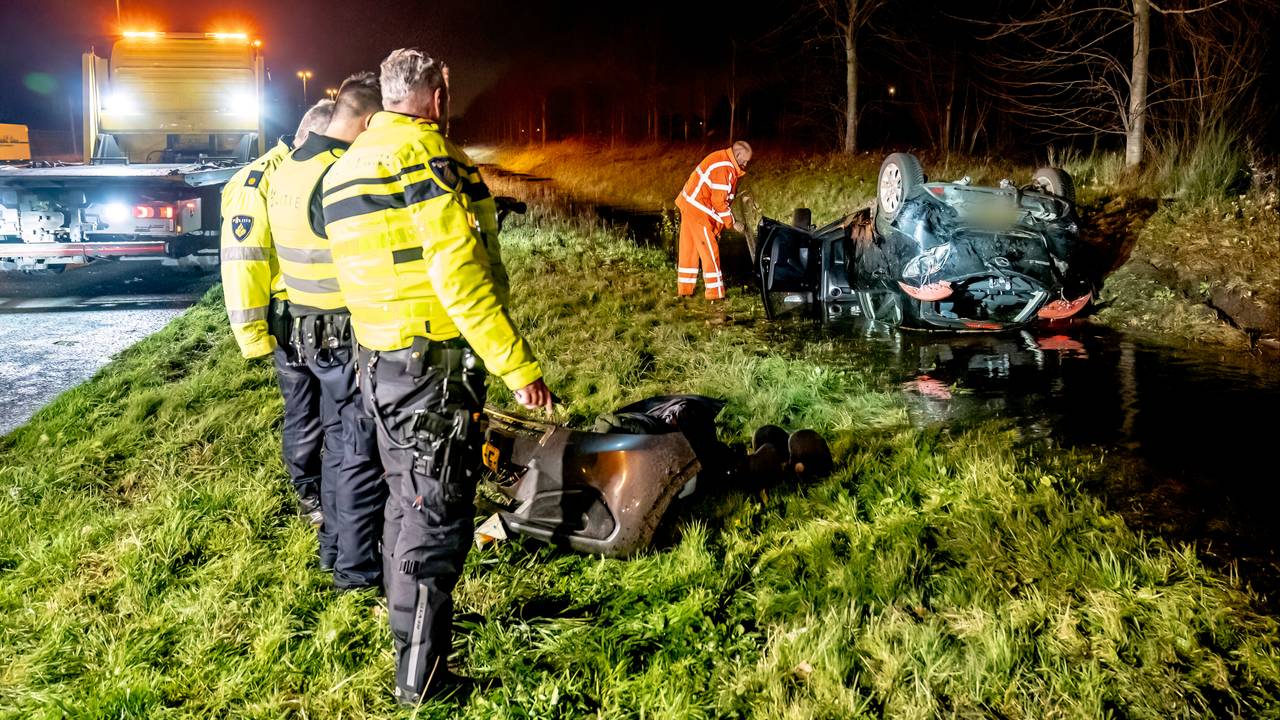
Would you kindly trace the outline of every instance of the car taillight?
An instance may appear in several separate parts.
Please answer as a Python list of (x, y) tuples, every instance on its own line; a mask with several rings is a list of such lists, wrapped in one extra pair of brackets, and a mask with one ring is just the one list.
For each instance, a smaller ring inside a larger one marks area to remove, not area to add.
[(1039, 310), (1037, 314), (1039, 318), (1049, 320), (1059, 320), (1068, 318), (1079, 312), (1092, 299), (1092, 293), (1090, 292), (1074, 300), (1069, 301), (1063, 298), (1052, 301)]
[(942, 280), (917, 287), (901, 281), (897, 282), (901, 289), (908, 295), (917, 300), (929, 302), (942, 300), (953, 295), (953, 285), (948, 281)]
[(134, 218), (143, 219), (159, 218), (164, 219), (174, 219), (176, 215), (174, 207), (166, 205), (162, 206), (144, 205), (136, 205), (133, 210)]

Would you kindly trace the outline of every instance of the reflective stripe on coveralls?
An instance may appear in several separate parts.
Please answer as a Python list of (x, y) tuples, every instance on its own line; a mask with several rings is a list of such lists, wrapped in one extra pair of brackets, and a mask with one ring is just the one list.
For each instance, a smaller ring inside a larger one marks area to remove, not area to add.
[(677, 199), (677, 205), (683, 205), (682, 210), (691, 208), (704, 214), (714, 222), (725, 227), (733, 227), (731, 205), (739, 179), (746, 173), (739, 167), (731, 148), (713, 152), (701, 161), (690, 176)]
[(719, 261), (718, 237), (720, 229), (711, 223), (706, 216), (690, 208), (682, 208), (678, 253), (678, 293), (683, 296), (692, 296), (696, 289), (698, 265), (702, 265), (706, 299), (718, 299), (725, 297), (725, 289)]

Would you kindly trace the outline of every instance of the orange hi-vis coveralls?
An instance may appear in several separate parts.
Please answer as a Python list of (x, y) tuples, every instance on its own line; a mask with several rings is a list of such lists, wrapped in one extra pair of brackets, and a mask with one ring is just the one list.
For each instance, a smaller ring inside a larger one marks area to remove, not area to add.
[(692, 296), (696, 291), (699, 260), (701, 260), (706, 299), (720, 299), (726, 296), (724, 280), (721, 271), (718, 241), (722, 228), (733, 228), (733, 217), (730, 209), (739, 179), (746, 173), (738, 164), (730, 148), (710, 153), (695, 169), (676, 201), (681, 217), (677, 265), (679, 296)]

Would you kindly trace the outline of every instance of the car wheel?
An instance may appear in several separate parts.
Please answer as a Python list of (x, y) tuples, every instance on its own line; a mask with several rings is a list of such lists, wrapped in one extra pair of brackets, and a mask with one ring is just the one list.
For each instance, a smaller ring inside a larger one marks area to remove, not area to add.
[(788, 437), (788, 433), (780, 427), (775, 425), (764, 425), (757, 429), (753, 435), (752, 444), (753, 450), (758, 450), (766, 445), (772, 445), (778, 448), (783, 448), (787, 447)]
[(878, 210), (887, 221), (895, 220), (906, 200), (914, 196), (925, 181), (923, 169), (918, 159), (909, 153), (892, 153), (884, 160), (879, 171), (877, 193)]
[(1056, 196), (1072, 204), (1076, 203), (1076, 195), (1073, 180), (1069, 173), (1060, 168), (1047, 167), (1038, 169), (1033, 173), (1032, 184), (1049, 194)]

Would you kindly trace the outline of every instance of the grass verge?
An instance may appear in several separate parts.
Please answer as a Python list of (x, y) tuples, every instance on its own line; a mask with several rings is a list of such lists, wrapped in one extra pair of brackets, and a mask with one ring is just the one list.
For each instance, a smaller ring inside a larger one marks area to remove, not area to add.
[[(823, 366), (820, 348), (784, 355), (748, 326), (716, 323), (702, 304), (672, 299), (666, 258), (597, 230), (546, 219), (514, 227), (505, 240), (518, 320), (545, 359), (551, 385), (570, 401), (561, 419), (576, 423), (652, 392), (705, 392), (726, 398), (725, 433), (739, 439), (763, 422), (816, 427), (832, 440), (840, 469), (824, 482), (749, 495), (730, 488), (677, 509), (656, 550), (630, 561), (605, 561), (514, 541), (471, 555), (457, 594), (461, 669), (499, 678), (503, 685), (471, 700), (460, 714), (467, 718), (932, 717), (1273, 716), (1280, 713), (1280, 646), (1276, 625), (1235, 582), (1204, 569), (1193, 553), (1135, 533), (1080, 489), (1105, 470), (1100, 457), (1079, 453), (1042, 457), (1017, 449), (1015, 432), (996, 425), (960, 434), (911, 430), (897, 401), (873, 376)], [(0, 715), (8, 717), (163, 718), (410, 717), (390, 703), (391, 643), (376, 599), (331, 593), (313, 562), (313, 533), (289, 513), (289, 492), (277, 457), (280, 404), (268, 367), (238, 359), (214, 290), (199, 305), (0, 442)], [(734, 295), (729, 313), (750, 318), (755, 298)], [(430, 705), (416, 717), (455, 717), (450, 706)]]

